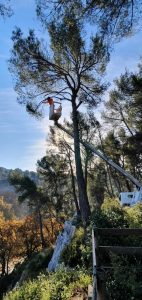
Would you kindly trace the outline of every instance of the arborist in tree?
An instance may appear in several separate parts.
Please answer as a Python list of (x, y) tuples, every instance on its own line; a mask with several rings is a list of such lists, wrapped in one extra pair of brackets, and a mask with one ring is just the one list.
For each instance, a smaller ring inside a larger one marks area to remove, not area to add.
[[(47, 97), (47, 98), (43, 100), (35, 107), (34, 108), (31, 102), (29, 102), (27, 103), (26, 108), (30, 113), (35, 113), (33, 114), (37, 113), (38, 109), (43, 103), (45, 104), (49, 104), (50, 106), (49, 116), (49, 120), (53, 120), (53, 121), (57, 122), (60, 117), (61, 117), (62, 109), (61, 103), (57, 101), (54, 101), (51, 97)], [(56, 110), (55, 107), (55, 103), (56, 103), (60, 104), (58, 108)]]
[[(61, 116), (62, 111), (62, 107), (60, 102), (55, 101), (50, 97), (47, 98), (41, 102), (44, 103), (48, 103), (50, 105), (49, 120), (51, 120), (58, 121), (58, 120)], [(60, 104), (58, 108), (56, 110), (55, 107), (55, 103), (56, 103)]]

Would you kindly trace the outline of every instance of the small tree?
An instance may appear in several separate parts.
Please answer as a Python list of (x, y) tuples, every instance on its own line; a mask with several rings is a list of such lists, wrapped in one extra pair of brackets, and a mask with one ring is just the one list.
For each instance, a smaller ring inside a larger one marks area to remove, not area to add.
[(45, 247), (45, 241), (43, 231), (42, 209), (42, 207), (48, 202), (48, 196), (43, 195), (42, 191), (36, 186), (35, 182), (28, 177), (24, 176), (20, 176), (17, 174), (13, 172), (10, 177), (9, 179), (10, 183), (14, 185), (16, 189), (16, 190), (19, 194), (18, 200), (22, 203), (25, 201), (27, 201), (29, 207), (36, 215), (40, 230), (41, 243), (43, 248)]
[[(133, 73), (128, 71), (121, 75), (119, 79), (115, 80), (115, 87), (110, 93), (109, 99), (106, 103), (106, 108), (103, 116), (106, 122), (110, 124), (114, 127), (113, 139), (117, 140), (117, 148), (114, 144), (111, 138), (112, 134), (108, 136), (108, 142), (110, 139), (110, 143), (111, 153), (113, 148), (113, 154), (116, 151), (119, 158), (119, 162), (122, 166), (124, 168), (128, 169), (130, 173), (137, 177), (141, 180), (141, 175), (142, 161), (141, 157), (142, 153), (141, 149), (142, 129), (142, 97), (141, 93), (142, 89), (141, 85), (142, 81), (142, 66), (140, 62), (138, 72)], [(115, 159), (116, 163), (117, 161), (116, 157)], [(114, 159), (114, 157), (111, 158)]]
[(21, 223), (18, 230), (17, 235), (17, 239), (19, 243), (19, 252), (17, 253), (19, 256), (20, 257), (25, 257), (30, 258), (32, 254), (36, 251), (41, 250), (41, 236), (40, 231), (39, 224), (36, 219), (37, 216), (33, 214), (33, 215), (25, 217), (25, 218), (21, 220)]
[(68, 175), (68, 164), (65, 158), (59, 154), (55, 154), (51, 153), (54, 151), (48, 151), (47, 155), (37, 162), (37, 166), (38, 166), (37, 170), (40, 175), (40, 177), (43, 181), (43, 188), (44, 192), (48, 194), (50, 198), (51, 206), (52, 211), (55, 213), (57, 218), (60, 216), (60, 212), (63, 213), (68, 214), (71, 212), (70, 205), (70, 183), (69, 181), (70, 179)]
[(9, 270), (9, 263), (13, 258), (17, 257), (17, 253), (19, 252), (19, 246), (17, 238), (17, 233), (20, 223), (19, 221), (15, 220), (10, 220), (6, 221), (4, 220), (0, 220), (0, 256), (1, 274), (3, 275), (8, 274)]
[(3, 217), (6, 221), (7, 220), (14, 218), (14, 213), (12, 209), (12, 205), (7, 203), (6, 202), (3, 196), (0, 196), (0, 211), (3, 215)]

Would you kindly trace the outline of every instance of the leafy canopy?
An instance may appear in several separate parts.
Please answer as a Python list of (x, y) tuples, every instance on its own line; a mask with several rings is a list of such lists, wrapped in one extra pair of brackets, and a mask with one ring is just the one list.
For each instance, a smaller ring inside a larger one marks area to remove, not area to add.
[(68, 11), (72, 11), (76, 17), (86, 23), (89, 21), (91, 24), (96, 26), (96, 30), (103, 36), (105, 37), (108, 43), (112, 42), (112, 38), (117, 40), (123, 37), (131, 34), (141, 23), (141, 10), (142, 0), (135, 0), (131, 1), (127, 0), (100, 0), (87, 0), (89, 1), (79, 0), (76, 1), (72, 0), (51, 0), (53, 1), (45, 0), (36, 0), (37, 4), (37, 15), (41, 21), (44, 26), (47, 26), (49, 18), (55, 18), (59, 19), (63, 18)]
[(12, 55), (10, 61), (10, 70), (15, 76), (16, 80), (16, 84), (15, 88), (19, 96), (18, 99), (19, 103), (26, 104), (29, 112), (36, 112), (39, 117), (41, 115), (41, 111), (37, 110), (37, 104), (45, 97), (50, 96), (56, 99), (66, 100), (71, 102), (74, 95), (79, 106), (83, 102), (91, 106), (95, 105), (100, 101), (100, 97), (107, 86), (101, 83), (101, 77), (105, 70), (105, 66), (109, 59), (107, 48), (102, 39), (98, 36), (97, 36), (91, 38), (89, 49), (86, 44), (83, 35), (81, 22), (77, 21), (73, 15), (68, 16), (70, 17), (64, 16), (63, 22), (51, 22), (48, 27), (50, 38), (50, 45), (46, 45), (35, 36), (34, 31), (30, 30), (28, 37), (24, 38), (20, 28), (13, 32), (12, 41), (13, 39), (13, 46)]

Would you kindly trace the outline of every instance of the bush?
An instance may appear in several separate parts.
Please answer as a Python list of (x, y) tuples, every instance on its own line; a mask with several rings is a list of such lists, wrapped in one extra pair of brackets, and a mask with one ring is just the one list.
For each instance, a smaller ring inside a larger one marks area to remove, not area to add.
[[(8, 291), (6, 290), (12, 289), (20, 279), (20, 284), (27, 280), (36, 278), (40, 273), (45, 271), (47, 267), (52, 255), (53, 249), (49, 249), (38, 253), (34, 253), (32, 257), (30, 259), (26, 259), (24, 262), (20, 263), (17, 264), (12, 272), (8, 275), (6, 275), (0, 278), (0, 299), (2, 299), (3, 295), (4, 294)], [(22, 279), (21, 281), (21, 277), (22, 275)]]
[(130, 228), (142, 228), (142, 203), (139, 203), (134, 206), (132, 207), (125, 207), (124, 209), (126, 213), (127, 222), (128, 222)]
[(113, 255), (111, 258), (113, 269), (114, 270), (108, 270), (106, 274), (106, 285), (107, 299), (110, 300), (141, 300), (142, 298), (142, 270), (141, 268), (137, 268), (136, 265), (135, 259), (129, 260), (131, 259), (126, 256), (119, 256)]
[(120, 205), (119, 201), (118, 201), (115, 199), (106, 199), (100, 208), (95, 209), (91, 216), (92, 224), (93, 226), (103, 228), (111, 228), (128, 227), (128, 221), (126, 217), (126, 213), (125, 211)]
[(92, 266), (92, 248), (90, 232), (90, 228), (86, 229), (86, 231), (85, 232), (84, 228), (81, 227), (77, 229), (73, 238), (70, 244), (71, 245), (66, 246), (62, 253), (61, 258), (61, 263), (62, 261), (65, 265), (71, 267), (69, 268), (73, 268), (77, 266), (84, 267), (86, 267), (88, 271)]
[(44, 300), (48, 300), (50, 299), (49, 288), (49, 284), (44, 275), (40, 277), (39, 278), (38, 280), (30, 281), (27, 283), (26, 283), (21, 287), (20, 288), (9, 293), (3, 298), (6, 300)]
[(71, 270), (63, 266), (59, 266), (61, 267), (54, 273), (51, 273), (47, 275), (49, 276), (44, 275), (40, 275), (37, 279), (24, 284), (22, 287), (7, 294), (4, 298), (4, 300), (68, 300), (79, 292), (85, 293), (86, 290), (91, 281), (91, 277), (85, 273), (85, 270), (80, 271), (76, 269)]

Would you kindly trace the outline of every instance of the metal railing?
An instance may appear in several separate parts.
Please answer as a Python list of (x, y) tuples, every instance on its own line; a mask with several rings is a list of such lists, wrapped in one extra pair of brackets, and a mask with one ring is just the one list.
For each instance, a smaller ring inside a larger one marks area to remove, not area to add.
[(111, 246), (113, 245), (107, 246), (102, 246), (98, 244), (98, 236), (127, 236), (131, 235), (138, 236), (142, 236), (142, 228), (138, 229), (120, 228), (94, 228), (92, 231), (92, 246), (93, 266), (93, 291), (92, 300), (105, 300), (105, 285), (104, 278), (105, 272), (104, 270), (108, 268), (112, 268), (107, 265), (107, 267), (102, 266), (100, 261), (99, 260), (99, 254), (105, 252), (110, 252), (114, 253), (118, 255), (122, 254), (133, 255), (142, 255), (142, 247), (136, 247), (116, 246)]

